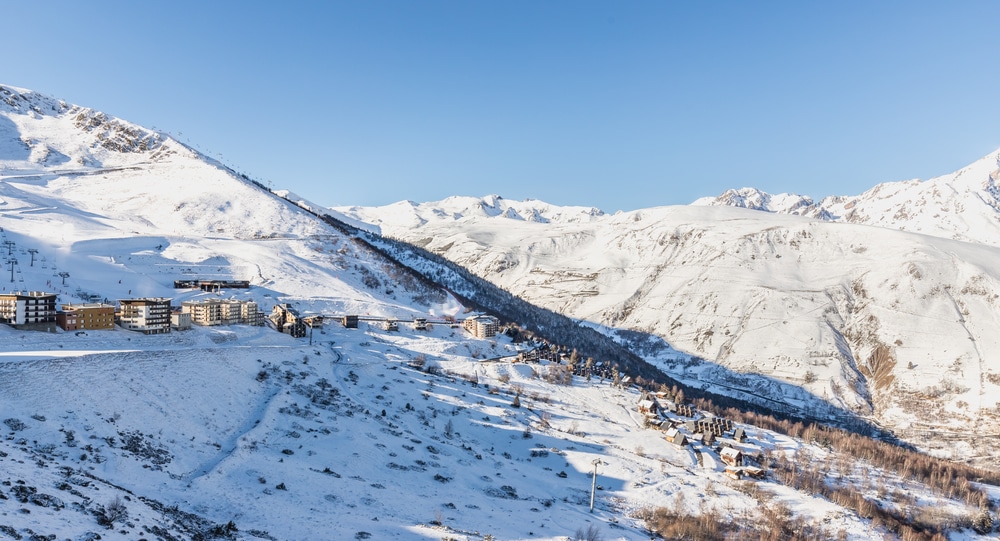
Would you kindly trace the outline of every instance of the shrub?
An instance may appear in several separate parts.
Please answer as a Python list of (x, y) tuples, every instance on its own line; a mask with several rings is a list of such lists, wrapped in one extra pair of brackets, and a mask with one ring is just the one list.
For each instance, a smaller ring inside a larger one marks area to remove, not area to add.
[(23, 430), (28, 427), (22, 422), (18, 419), (14, 418), (9, 418), (4, 420), (4, 424), (12, 431), (18, 431)]

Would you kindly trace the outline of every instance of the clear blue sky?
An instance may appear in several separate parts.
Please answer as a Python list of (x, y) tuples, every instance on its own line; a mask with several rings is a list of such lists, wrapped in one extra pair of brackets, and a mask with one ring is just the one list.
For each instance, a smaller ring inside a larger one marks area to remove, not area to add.
[(172, 134), (249, 175), (326, 205), (369, 205), (496, 193), (511, 199), (536, 198), (558, 204), (596, 206), (608, 211), (674, 204), (744, 186), (813, 196), (857, 194), (879, 182), (931, 177), (953, 171), (1000, 147), (1000, 50), (997, 41), (1000, 1), (691, 2), (483, 1), (148, 2), (144, 1), (5, 1), (0, 14), (0, 82), (31, 89)]

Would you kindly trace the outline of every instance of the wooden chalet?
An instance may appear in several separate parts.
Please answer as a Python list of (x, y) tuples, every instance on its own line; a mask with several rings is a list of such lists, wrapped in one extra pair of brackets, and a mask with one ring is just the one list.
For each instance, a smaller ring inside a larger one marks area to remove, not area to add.
[(652, 400), (646, 399), (648, 400), (641, 400), (638, 404), (638, 412), (649, 415), (650, 414), (658, 414), (658, 407), (656, 402)]
[(729, 466), (742, 466), (743, 462), (743, 453), (737, 449), (730, 447), (725, 447), (720, 453), (720, 457), (723, 462), (724, 463)]
[(702, 432), (702, 436), (701, 440), (703, 444), (707, 446), (713, 446), (716, 440), (716, 434), (712, 432), (708, 431), (703, 433)]
[(684, 446), (688, 444), (687, 438), (685, 434), (681, 432), (678, 428), (672, 427), (666, 431), (665, 435), (665, 439), (669, 442), (674, 444), (678, 446)]

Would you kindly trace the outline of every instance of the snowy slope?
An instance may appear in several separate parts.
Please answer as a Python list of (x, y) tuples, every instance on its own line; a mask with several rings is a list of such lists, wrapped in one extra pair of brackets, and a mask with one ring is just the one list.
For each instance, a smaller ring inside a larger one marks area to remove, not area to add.
[[(718, 513), (724, 523), (745, 526), (765, 519), (762, 509), (777, 509), (784, 527), (808, 525), (820, 538), (871, 539), (886, 535), (885, 526), (775, 477), (756, 483), (736, 483), (724, 475), (717, 449), (702, 444), (674, 447), (638, 413), (639, 390), (612, 386), (607, 379), (572, 377), (568, 386), (548, 382), (559, 366), (519, 364), (503, 358), (520, 348), (504, 337), (481, 341), (445, 324), (423, 333), (403, 325), (396, 333), (364, 321), (358, 330), (330, 325), (299, 341), (266, 328), (214, 327), (151, 337), (123, 330), (43, 333), (0, 328), (0, 537), (19, 539), (532, 539), (561, 541), (592, 525), (602, 539), (645, 540), (651, 536), (641, 517), (646, 510), (665, 505), (685, 514)], [(8, 250), (0, 269), (2, 289), (55, 291), (62, 302), (162, 295), (180, 301), (212, 294), (172, 288), (175, 279), (213, 278), (250, 280), (252, 288), (220, 294), (256, 300), (264, 310), (285, 301), (306, 312), (405, 317), (463, 311), (454, 297), (418, 282), (367, 246), (162, 134), (23, 90), (0, 86), (0, 247)], [(753, 456), (842, 465), (820, 475), (834, 486), (852, 485), (895, 512), (910, 504), (951, 524), (965, 524), (978, 509), (961, 498), (814, 444), (737, 422), (751, 437), (738, 443), (729, 432), (721, 441)], [(494, 197), (477, 207), (486, 215), (533, 227), (584, 228), (573, 239), (586, 246), (589, 227), (625, 217), (605, 217), (593, 209), (561, 209), (536, 202), (509, 205)], [(598, 469), (595, 510), (587, 510), (595, 461)], [(973, 534), (950, 527), (953, 539), (971, 538)], [(558, 247), (562, 234), (543, 245)], [(553, 256), (539, 248), (540, 263)], [(488, 229), (481, 240), (500, 238)]]
[(777, 213), (802, 215), (832, 221), (871, 225), (996, 246), (1000, 245), (1000, 190), (997, 185), (1000, 175), (1000, 149), (953, 173), (925, 181), (913, 180), (880, 184), (858, 196), (832, 196), (822, 199), (818, 204), (806, 197), (789, 194), (772, 195), (752, 188), (730, 190), (716, 198), (704, 198), (694, 201), (693, 205), (732, 206)]
[[(647, 209), (573, 223), (529, 222), (504, 217), (448, 216), (416, 227), (379, 222), (385, 232), (437, 252), (518, 295), (610, 330), (639, 331), (621, 335), (648, 348), (643, 352), (674, 377), (715, 390), (820, 417), (849, 411), (872, 419), (928, 450), (936, 448), (954, 458), (994, 456), (992, 435), (999, 431), (1000, 374), (997, 304), (1000, 287), (998, 248), (887, 229), (722, 207), (690, 206)], [(359, 220), (393, 214), (385, 207), (352, 211)], [(928, 430), (939, 431), (936, 438), (927, 438)], [(967, 444), (953, 445), (955, 436)]]

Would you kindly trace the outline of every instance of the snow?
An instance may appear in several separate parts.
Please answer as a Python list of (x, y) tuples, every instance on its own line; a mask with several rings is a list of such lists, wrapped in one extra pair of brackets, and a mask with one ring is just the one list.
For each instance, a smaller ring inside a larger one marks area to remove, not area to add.
[[(991, 353), (1000, 349), (998, 307), (1000, 300), (1000, 251), (994, 246), (880, 227), (718, 206), (661, 207), (594, 217), (585, 221), (534, 222), (456, 213), (452, 199), (416, 206), (423, 221), (391, 222), (389, 217), (402, 215), (394, 207), (341, 210), (380, 223), (384, 231), (446, 257), (528, 301), (588, 322), (629, 342), (649, 359), (680, 380), (772, 406), (790, 407), (812, 417), (834, 419), (861, 415), (926, 450), (959, 459), (973, 456), (986, 465), (998, 456), (988, 437), (999, 430), (1000, 360)], [(867, 373), (870, 357), (882, 345), (896, 363), (889, 369), (894, 379), (889, 385)], [(973, 178), (980, 163), (962, 178)], [(927, 439), (928, 429), (939, 437)]]
[[(364, 320), (357, 330), (331, 324), (314, 330), (311, 339), (294, 339), (265, 327), (203, 327), (157, 336), (125, 331), (37, 332), (0, 325), (0, 531), (9, 536), (102, 539), (225, 537), (237, 539), (524, 539), (561, 541), (591, 523), (609, 540), (648, 540), (637, 511), (679, 500), (692, 514), (706, 504), (735, 520), (761, 504), (725, 476), (711, 449), (670, 445), (637, 411), (640, 391), (576, 377), (568, 387), (544, 381), (549, 366), (484, 360), (514, 355), (519, 347), (503, 336), (481, 341), (445, 324), (420, 332), (402, 324), (396, 333)], [(2, 259), (2, 288), (57, 292), (60, 303), (145, 296), (173, 298), (174, 304), (217, 294), (172, 288), (174, 279), (249, 279), (252, 288), (222, 291), (218, 296), (254, 300), (265, 310), (289, 302), (302, 312), (406, 318), (466, 312), (453, 296), (414, 282), (381, 255), (164, 135), (14, 87), (0, 86), (0, 232), (17, 263)], [(468, 209), (517, 228), (481, 228), (472, 242), (502, 244), (531, 235), (521, 255), (546, 283), (563, 304), (595, 310), (595, 300), (576, 301), (570, 284), (588, 284), (596, 271), (599, 287), (623, 296), (643, 281), (627, 272), (637, 245), (621, 241), (622, 251), (580, 258), (614, 239), (601, 224), (628, 224), (625, 235), (634, 239), (674, 234), (730, 238), (733, 230), (702, 231), (686, 226), (697, 216), (680, 212), (667, 230), (657, 225), (669, 209), (607, 217), (595, 209), (562, 209), (534, 201), (511, 203), (494, 196), (477, 201), (452, 199), (447, 210), (426, 207), (400, 219), (432, 222), (430, 215), (456, 216)], [(790, 505), (797, 515), (858, 540), (886, 533), (842, 507), (767, 480), (758, 485)], [(737, 445), (746, 452), (823, 452), (822, 448), (742, 424), (752, 439)], [(590, 269), (554, 270), (561, 257), (617, 262), (609, 274)], [(716, 208), (712, 218), (755, 234), (758, 224), (739, 214)], [(107, 529), (95, 515), (120, 497), (128, 514)], [(743, 287), (761, 291), (790, 279), (773, 265), (770, 278), (744, 278)], [(919, 262), (924, 273), (947, 272), (929, 243)], [(992, 287), (992, 274), (972, 266), (960, 269), (969, 282)], [(967, 303), (970, 334), (990, 302)], [(589, 513), (589, 489), (596, 460), (599, 486), (594, 513)], [(825, 259), (809, 269), (807, 280), (822, 280), (831, 271)], [(946, 310), (933, 303), (919, 308), (946, 320)], [(785, 216), (780, 223), (791, 230), (812, 226)], [(701, 254), (717, 253), (707, 241), (695, 246)], [(952, 242), (945, 251), (961, 257), (964, 247)], [(708, 372), (692, 364), (691, 378)], [(930, 506), (944, 501), (928, 492)], [(858, 243), (871, 235), (854, 230)]]

